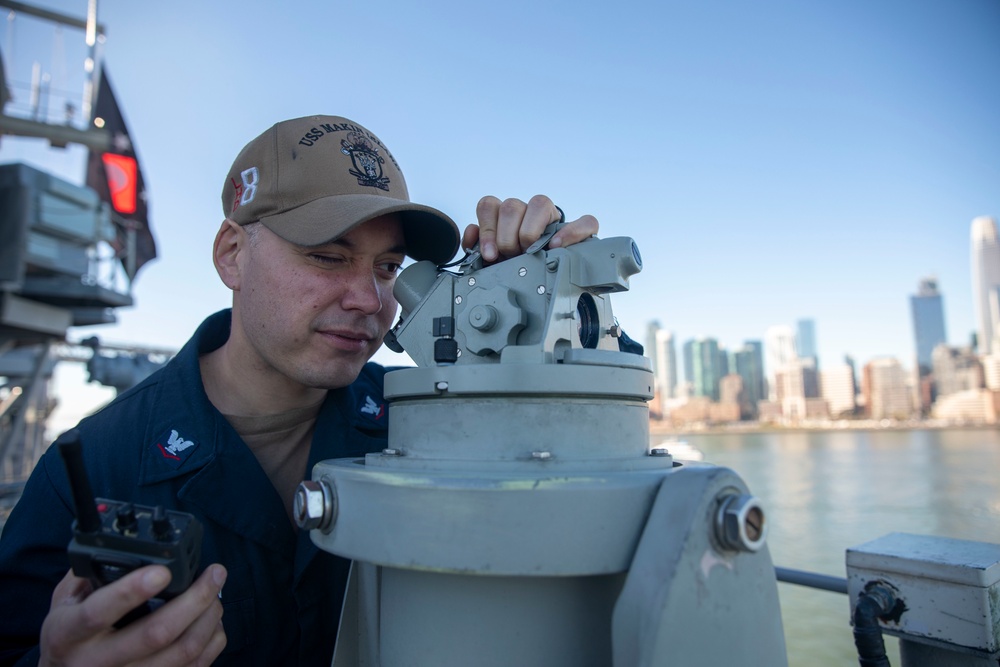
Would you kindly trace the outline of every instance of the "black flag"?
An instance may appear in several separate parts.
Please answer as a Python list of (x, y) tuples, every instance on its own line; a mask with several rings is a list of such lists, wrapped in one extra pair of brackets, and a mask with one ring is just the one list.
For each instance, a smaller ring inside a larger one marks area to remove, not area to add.
[(101, 199), (112, 206), (112, 219), (116, 228), (116, 240), (112, 245), (126, 270), (131, 269), (128, 256), (129, 242), (129, 232), (134, 231), (135, 247), (134, 272), (156, 257), (156, 245), (150, 228), (144, 181), (135, 150), (123, 117), (115, 98), (106, 72), (102, 66), (97, 94), (92, 113), (92, 126), (109, 131), (112, 137), (112, 146), (107, 152), (89, 151), (86, 184), (97, 192)]

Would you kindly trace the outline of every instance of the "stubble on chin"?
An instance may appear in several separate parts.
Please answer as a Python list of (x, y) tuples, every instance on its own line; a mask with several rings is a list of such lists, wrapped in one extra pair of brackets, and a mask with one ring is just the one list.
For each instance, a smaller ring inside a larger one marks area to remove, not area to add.
[(308, 364), (299, 369), (297, 380), (303, 385), (317, 389), (334, 390), (348, 386), (355, 382), (364, 366), (381, 346), (381, 338), (378, 343), (373, 343), (366, 352), (339, 358), (329, 359), (322, 363)]

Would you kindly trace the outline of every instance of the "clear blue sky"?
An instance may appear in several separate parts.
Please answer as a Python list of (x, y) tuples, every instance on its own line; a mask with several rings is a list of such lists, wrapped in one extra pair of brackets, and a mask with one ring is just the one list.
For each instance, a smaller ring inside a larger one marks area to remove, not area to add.
[[(204, 316), (230, 302), (209, 261), (212, 240), (222, 218), (220, 195), (225, 171), (243, 144), (279, 119), (319, 113), (346, 115), (375, 131), (402, 163), (413, 198), (449, 212), (463, 226), (474, 219), (474, 204), (482, 194), (525, 198), (546, 192), (572, 217), (591, 212), (601, 221), (601, 236), (633, 236), (643, 252), (646, 268), (614, 303), (622, 325), (640, 340), (648, 320), (657, 319), (681, 341), (712, 335), (728, 348), (763, 336), (767, 326), (814, 318), (821, 364), (833, 364), (849, 353), (860, 363), (888, 354), (911, 366), (914, 352), (908, 302), (922, 276), (936, 275), (943, 293), (949, 343), (966, 343), (974, 327), (968, 230), (976, 215), (1000, 216), (1000, 4), (994, 0), (864, 0), (719, 2), (418, 2), (147, 2), (100, 0), (100, 19), (109, 30), (103, 56), (143, 165), (160, 257), (141, 272), (134, 288), (136, 307), (119, 312), (120, 324), (92, 331), (108, 341), (179, 347)], [(60, 87), (82, 90), (83, 34), (67, 28), (55, 43), (38, 21), (23, 16), (2, 34), (9, 79), (25, 82), (35, 57)], [(0, 143), (0, 162), (25, 160), (82, 181), (82, 151), (53, 151), (39, 141), (5, 138)], [(83, 17), (85, 0), (33, 3)], [(68, 58), (53, 65), (53, 49)]]

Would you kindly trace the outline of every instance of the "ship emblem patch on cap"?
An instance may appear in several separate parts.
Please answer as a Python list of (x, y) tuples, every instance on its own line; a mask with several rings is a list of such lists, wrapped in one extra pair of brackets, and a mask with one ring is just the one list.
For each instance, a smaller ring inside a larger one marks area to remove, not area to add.
[(189, 457), (196, 447), (196, 443), (192, 440), (186, 439), (175, 429), (169, 429), (155, 441), (154, 447), (160, 457), (171, 466), (178, 469)]
[(378, 154), (378, 149), (374, 147), (370, 141), (360, 133), (350, 132), (346, 138), (341, 140), (342, 152), (350, 157), (355, 167), (348, 172), (357, 178), (359, 185), (378, 188), (385, 191), (389, 191), (389, 179), (383, 175), (382, 165), (385, 159)]

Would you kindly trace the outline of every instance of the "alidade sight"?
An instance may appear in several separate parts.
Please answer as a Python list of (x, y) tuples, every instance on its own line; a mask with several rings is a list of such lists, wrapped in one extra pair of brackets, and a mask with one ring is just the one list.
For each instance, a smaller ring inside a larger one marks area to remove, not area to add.
[[(387, 345), (399, 352), (405, 350), (419, 367), (443, 364), (518, 363), (561, 363), (583, 358), (597, 358), (581, 350), (619, 351), (620, 329), (615, 321), (608, 295), (628, 289), (630, 277), (641, 271), (642, 263), (638, 247), (632, 238), (589, 239), (566, 248), (547, 249), (545, 244), (564, 223), (552, 223), (539, 242), (514, 259), (486, 266), (476, 250), (459, 263), (455, 272), (440, 270), (430, 261), (417, 262), (399, 275), (394, 292), (401, 307), (401, 318), (386, 338)], [(454, 345), (440, 345), (441, 339), (454, 341)]]

